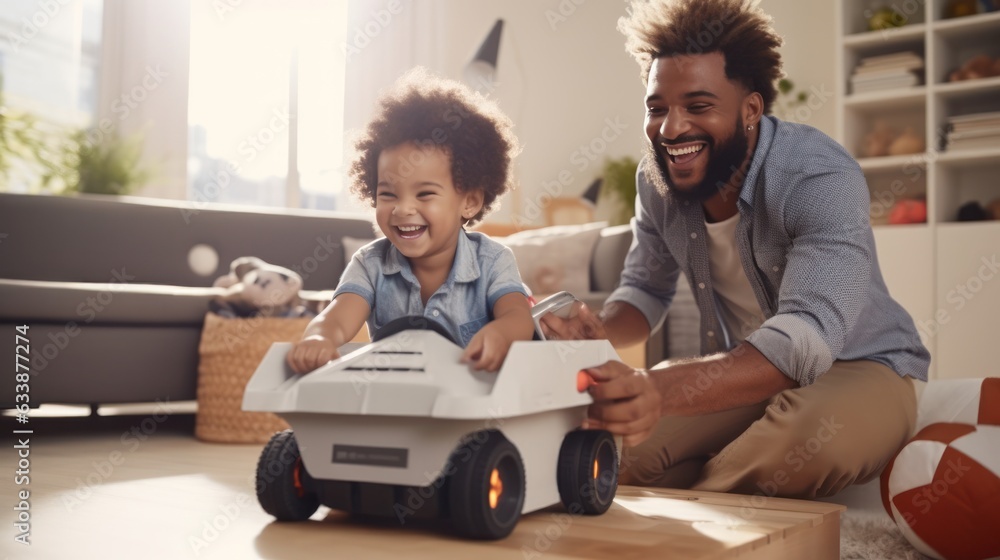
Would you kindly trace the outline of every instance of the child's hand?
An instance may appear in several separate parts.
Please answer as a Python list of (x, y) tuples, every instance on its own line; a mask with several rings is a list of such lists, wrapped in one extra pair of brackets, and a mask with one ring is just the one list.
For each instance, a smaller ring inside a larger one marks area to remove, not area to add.
[(310, 372), (331, 361), (340, 357), (335, 343), (322, 335), (311, 335), (296, 343), (286, 356), (287, 363), (297, 374), (304, 374)]
[(470, 341), (461, 359), (462, 363), (468, 363), (477, 369), (494, 372), (500, 369), (511, 345), (512, 341), (494, 321), (484, 326)]

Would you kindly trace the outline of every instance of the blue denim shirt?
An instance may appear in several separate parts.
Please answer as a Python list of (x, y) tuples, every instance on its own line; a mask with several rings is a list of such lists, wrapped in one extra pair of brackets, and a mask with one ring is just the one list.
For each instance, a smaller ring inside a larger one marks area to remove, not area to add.
[(446, 281), (428, 300), (426, 308), (422, 302), (420, 285), (411, 268), (408, 260), (385, 238), (376, 240), (359, 249), (345, 269), (333, 298), (343, 293), (357, 294), (367, 301), (372, 310), (367, 321), (369, 332), (373, 333), (392, 320), (405, 316), (422, 316), (439, 323), (448, 330), (461, 345), (465, 346), (478, 331), (493, 318), (493, 307), (502, 296), (515, 292), (527, 295), (510, 249), (478, 232), (461, 231), (459, 236), (455, 259)]
[[(805, 387), (829, 369), (834, 360), (870, 360), (882, 363), (901, 375), (926, 380), (930, 356), (919, 337), (912, 318), (889, 294), (880, 271), (869, 216), (870, 197), (865, 177), (855, 160), (832, 139), (812, 127), (784, 122), (770, 116), (761, 119), (758, 143), (737, 201), (739, 214), (736, 241), (742, 264), (766, 321), (745, 339), (787, 376)], [(730, 349), (735, 345), (720, 314), (710, 275), (704, 214), (701, 205), (660, 196), (639, 168), (633, 243), (627, 257), (620, 286), (607, 300), (628, 302), (642, 312), (652, 327), (662, 322), (676, 289), (679, 272), (685, 272), (701, 315), (701, 350), (706, 354)]]

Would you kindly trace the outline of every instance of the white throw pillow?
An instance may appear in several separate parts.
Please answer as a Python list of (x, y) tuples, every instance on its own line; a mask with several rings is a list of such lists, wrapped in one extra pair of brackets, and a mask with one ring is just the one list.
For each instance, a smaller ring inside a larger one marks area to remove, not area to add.
[(577, 295), (583, 295), (591, 292), (590, 269), (592, 257), (602, 229), (608, 225), (605, 221), (586, 224), (569, 226), (556, 226), (519, 232), (506, 237), (493, 238), (510, 248), (514, 254), (522, 280), (535, 295), (546, 295), (565, 290)]

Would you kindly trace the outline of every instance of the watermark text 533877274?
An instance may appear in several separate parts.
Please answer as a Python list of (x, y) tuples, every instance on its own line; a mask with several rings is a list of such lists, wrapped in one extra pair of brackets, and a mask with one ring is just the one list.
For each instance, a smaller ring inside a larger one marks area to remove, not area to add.
[(30, 386), (30, 371), (29, 366), (30, 342), (27, 324), (15, 327), (15, 355), (14, 374), (16, 419), (22, 426), (12, 431), (16, 442), (13, 446), (17, 454), (14, 481), (18, 487), (13, 508), (15, 513), (14, 530), (14, 540), (21, 544), (30, 545), (30, 491), (28, 487), (30, 480), (30, 429), (25, 429), (29, 420)]

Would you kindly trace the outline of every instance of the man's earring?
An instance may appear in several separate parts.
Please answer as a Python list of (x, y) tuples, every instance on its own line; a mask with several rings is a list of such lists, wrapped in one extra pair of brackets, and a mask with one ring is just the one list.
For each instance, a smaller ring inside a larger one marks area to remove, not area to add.
[(751, 124), (746, 127), (748, 131), (752, 131), (754, 129), (754, 125)]

